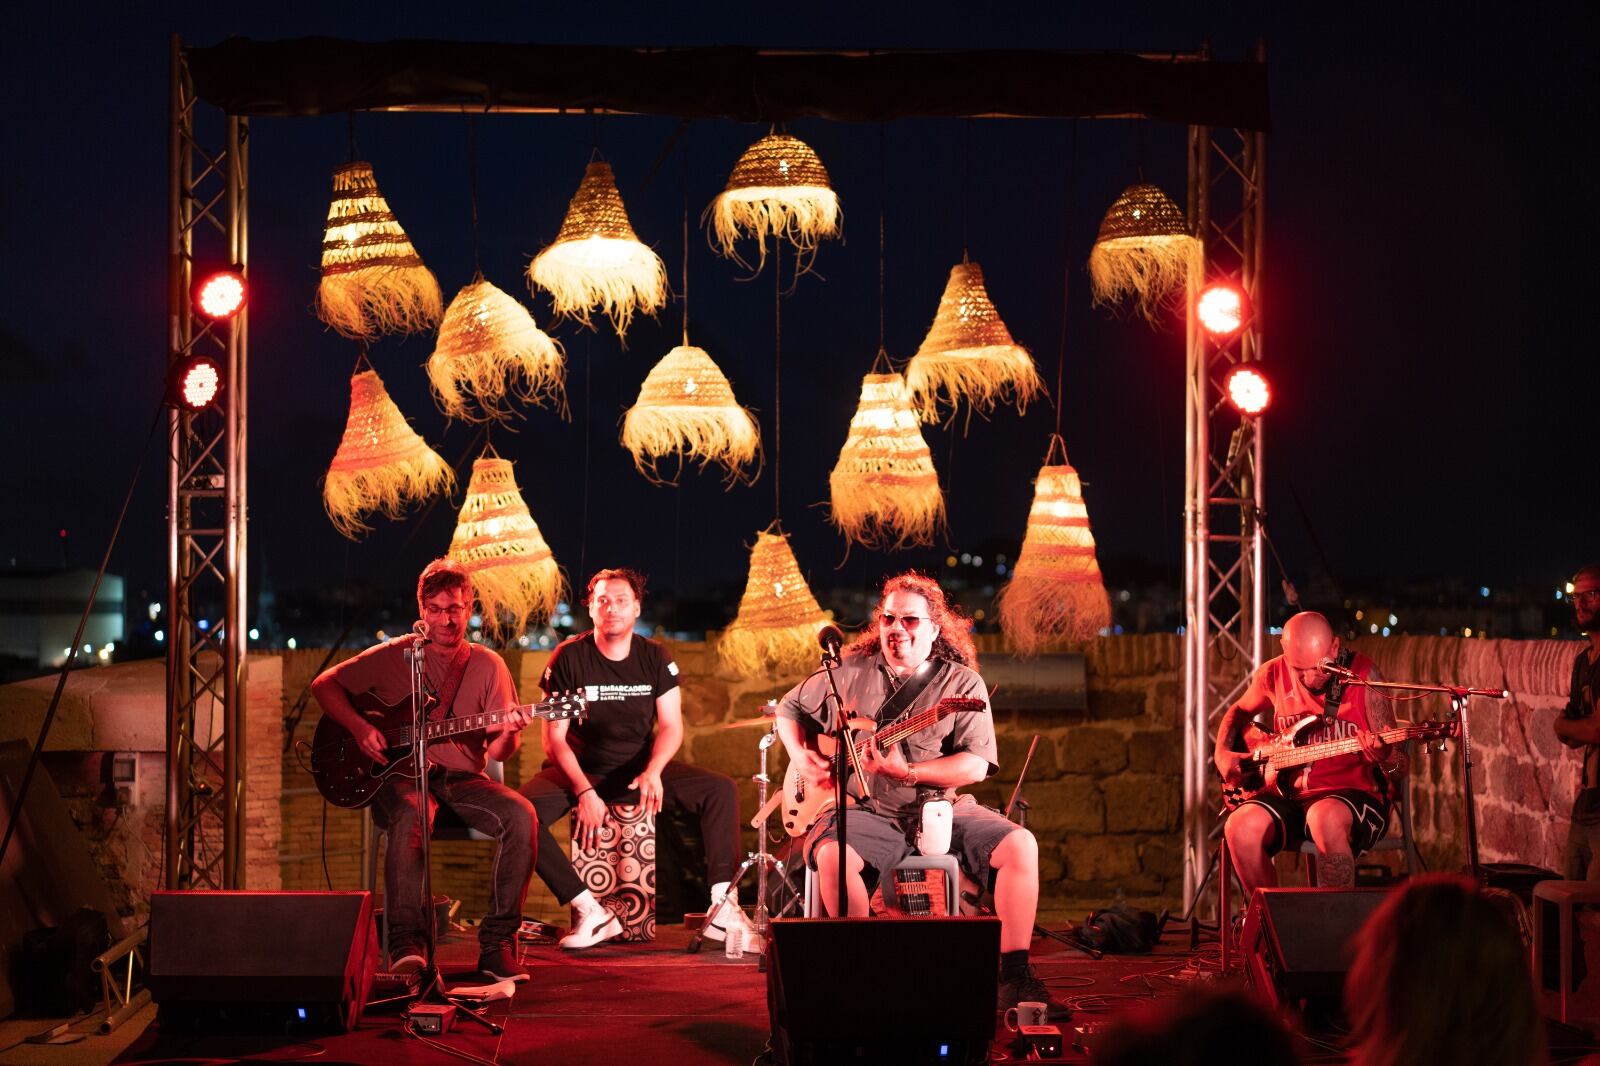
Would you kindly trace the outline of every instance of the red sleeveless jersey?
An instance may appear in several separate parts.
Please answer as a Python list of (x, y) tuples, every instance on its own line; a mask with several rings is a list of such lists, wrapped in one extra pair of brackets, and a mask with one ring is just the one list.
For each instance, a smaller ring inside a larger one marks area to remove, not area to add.
[[(1297, 797), (1313, 796), (1344, 789), (1356, 789), (1381, 797), (1386, 795), (1385, 782), (1379, 769), (1359, 752), (1319, 760), (1301, 769), (1290, 792)], [(1323, 716), (1326, 690), (1313, 694), (1301, 684), (1297, 675), (1280, 655), (1263, 664), (1255, 680), (1272, 702), (1276, 730), (1281, 731), (1308, 715)], [(1368, 718), (1368, 688), (1352, 683), (1346, 685), (1335, 720), (1311, 725), (1300, 735), (1300, 744), (1309, 744), (1353, 738), (1357, 733), (1373, 730)], [(1373, 676), (1374, 662), (1369, 658), (1357, 652), (1349, 668), (1364, 680)]]

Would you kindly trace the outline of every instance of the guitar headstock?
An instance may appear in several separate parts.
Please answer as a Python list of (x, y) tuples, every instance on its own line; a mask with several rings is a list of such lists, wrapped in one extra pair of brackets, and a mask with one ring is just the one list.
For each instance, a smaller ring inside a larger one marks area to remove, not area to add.
[(583, 719), (587, 713), (587, 701), (579, 691), (569, 693), (554, 693), (536, 707), (538, 717), (549, 720)]
[(947, 697), (940, 700), (935, 709), (940, 718), (957, 713), (976, 713), (984, 711), (988, 705), (985, 700), (968, 697)]
[(1460, 730), (1459, 720), (1436, 721), (1432, 720), (1416, 723), (1406, 728), (1409, 738), (1427, 742), (1452, 738), (1458, 735)]

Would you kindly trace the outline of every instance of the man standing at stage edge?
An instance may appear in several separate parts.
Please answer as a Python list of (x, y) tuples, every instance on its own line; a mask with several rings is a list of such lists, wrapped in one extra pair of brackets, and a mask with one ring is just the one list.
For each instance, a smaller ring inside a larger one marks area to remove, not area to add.
[[(863, 761), (873, 800), (872, 809), (850, 808), (845, 861), (848, 916), (866, 917), (870, 909), (863, 873), (868, 867), (884, 878), (910, 853), (925, 801), (938, 799), (954, 800), (950, 850), (964, 872), (981, 886), (992, 887), (995, 910), (1001, 925), (999, 1006), (1010, 1007), (1021, 1001), (1047, 1002), (1052, 1019), (1063, 1020), (1071, 1013), (1052, 998), (1028, 961), (1038, 899), (1038, 850), (1034, 835), (968, 796), (956, 797), (954, 789), (983, 781), (997, 771), (995, 733), (985, 684), (976, 671), (977, 656), (967, 623), (933, 579), (910, 571), (887, 580), (871, 626), (847, 648), (834, 674), (848, 715), (886, 723), (905, 714), (932, 708), (948, 697), (967, 697), (983, 702), (980, 710), (951, 714), (882, 753), (869, 743)], [(831, 763), (818, 752), (815, 740), (830, 724), (823, 704), (828, 682), (819, 673), (799, 684), (779, 702), (777, 728), (782, 741), (811, 788), (831, 790)], [(838, 914), (838, 845), (833, 812), (821, 815), (806, 837), (805, 853), (815, 869), (823, 905), (830, 914)], [(859, 797), (859, 782), (852, 776), (848, 789)], [(894, 697), (907, 685), (915, 695)]]
[[(479, 928), (479, 970), (500, 979), (526, 979), (512, 948), (533, 866), (535, 814), (527, 799), (486, 775), (486, 758), (504, 762), (517, 752), (528, 717), (519, 710), (486, 731), (460, 733), (427, 744), (430, 772), (426, 830), (418, 816), (414, 778), (398, 772), (388, 777), (373, 799), (373, 819), (388, 832), (384, 890), (393, 971), (415, 971), (425, 964), (422, 832), (430, 830), (439, 803), (449, 807), (467, 824), (498, 842), (490, 885), (489, 911)], [(498, 654), (464, 639), (474, 597), (471, 576), (456, 562), (443, 557), (428, 564), (418, 579), (417, 599), (429, 642), (423, 645), (423, 685), (439, 704), (432, 717), (462, 717), (515, 708), (518, 702), (510, 672)], [(384, 736), (354, 705), (350, 697), (370, 694), (386, 705), (410, 702), (412, 668), (406, 654), (414, 642), (411, 634), (370, 648), (320, 674), (310, 686), (322, 710), (346, 729), (364, 754), (380, 763), (386, 761)]]
[[(1257, 669), (1245, 694), (1225, 712), (1216, 737), (1214, 761), (1226, 784), (1251, 787), (1243, 768), (1247, 726), (1255, 719), (1267, 733), (1279, 733), (1309, 718), (1314, 720), (1300, 733), (1300, 742), (1310, 744), (1355, 738), (1361, 751), (1327, 758), (1280, 776), (1276, 787), (1248, 798), (1227, 817), (1225, 833), (1234, 868), (1247, 895), (1257, 888), (1277, 885), (1272, 856), (1283, 850), (1297, 850), (1308, 837), (1316, 846), (1319, 884), (1331, 888), (1354, 886), (1356, 857), (1383, 837), (1389, 818), (1390, 777), (1406, 772), (1404, 750), (1387, 744), (1376, 734), (1395, 725), (1391, 701), (1380, 691), (1360, 682), (1380, 680), (1371, 659), (1355, 651), (1344, 652), (1324, 615), (1303, 611), (1286, 621), (1281, 635), (1282, 653)], [(1338, 679), (1324, 664), (1332, 663), (1359, 680)]]
[(1563, 857), (1564, 877), (1570, 880), (1600, 880), (1600, 716), (1596, 713), (1600, 706), (1600, 565), (1589, 565), (1574, 574), (1570, 598), (1579, 630), (1588, 637), (1588, 646), (1580, 650), (1573, 663), (1568, 704), (1553, 722), (1555, 735), (1566, 746), (1577, 749), (1582, 755), (1581, 776), (1571, 815), (1571, 826)]
[[(713, 909), (727, 889), (738, 861), (738, 795), (731, 777), (672, 760), (684, 738), (678, 668), (661, 644), (632, 631), (641, 614), (645, 580), (639, 573), (621, 568), (600, 570), (588, 582), (588, 609), (595, 628), (561, 642), (553, 653), (541, 682), (546, 695), (580, 690), (588, 701), (587, 718), (581, 722), (549, 721), (544, 724), (545, 768), (521, 790), (537, 811), (540, 825), (536, 871), (560, 902), (577, 910), (575, 926), (559, 945), (567, 951), (590, 947), (622, 933), (621, 920), (595, 900), (546, 828), (576, 805), (575, 835), (585, 847), (594, 845), (613, 802), (638, 802), (652, 815), (667, 807), (696, 813), (704, 842)], [(742, 912), (731, 904), (705, 933), (710, 939), (724, 939), (727, 922), (745, 922)]]

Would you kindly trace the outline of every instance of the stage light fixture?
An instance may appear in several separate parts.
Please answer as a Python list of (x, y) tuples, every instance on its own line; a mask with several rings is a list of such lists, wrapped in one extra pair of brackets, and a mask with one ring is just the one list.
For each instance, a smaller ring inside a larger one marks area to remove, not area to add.
[(224, 387), (224, 378), (221, 365), (214, 357), (200, 354), (193, 354), (175, 362), (167, 374), (167, 403), (194, 412), (202, 411), (214, 403)]
[(196, 311), (205, 317), (214, 321), (231, 318), (243, 307), (246, 296), (246, 285), (241, 271), (232, 267), (203, 275), (193, 288), (194, 304)]
[(1224, 379), (1223, 387), (1229, 401), (1243, 417), (1258, 417), (1270, 404), (1271, 394), (1269, 383), (1265, 376), (1253, 366), (1241, 364), (1231, 369)]
[(1213, 282), (1202, 291), (1196, 301), (1196, 313), (1203, 328), (1214, 337), (1220, 339), (1229, 337), (1238, 332), (1249, 316), (1250, 309), (1248, 298), (1240, 288), (1228, 282)]

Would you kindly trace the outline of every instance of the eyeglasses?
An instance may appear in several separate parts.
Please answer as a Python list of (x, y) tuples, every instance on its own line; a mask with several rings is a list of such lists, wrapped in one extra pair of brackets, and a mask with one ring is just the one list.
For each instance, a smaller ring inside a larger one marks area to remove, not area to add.
[(440, 605), (426, 604), (422, 605), (422, 614), (427, 615), (444, 616), (442, 615), (457, 616), (466, 614), (469, 609), (469, 605), (456, 603), (457, 604)]
[(1600, 602), (1600, 589), (1592, 589), (1572, 593), (1569, 598), (1573, 602), (1577, 603)]
[(899, 622), (908, 633), (915, 632), (921, 622), (932, 620), (927, 616), (920, 616), (907, 614), (899, 615), (885, 613), (880, 616), (879, 620), (884, 628), (892, 628)]

